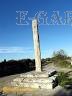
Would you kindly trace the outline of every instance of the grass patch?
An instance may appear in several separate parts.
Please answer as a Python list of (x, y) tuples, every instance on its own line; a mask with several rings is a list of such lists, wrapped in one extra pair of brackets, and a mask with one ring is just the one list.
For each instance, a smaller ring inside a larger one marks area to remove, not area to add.
[(64, 60), (62, 61), (60, 61), (59, 66), (63, 67), (67, 68), (65, 67), (70, 67), (72, 65), (70, 63)]
[(65, 60), (56, 60), (58, 61), (54, 61), (54, 65), (59, 67), (66, 68), (72, 68), (72, 67), (71, 63)]

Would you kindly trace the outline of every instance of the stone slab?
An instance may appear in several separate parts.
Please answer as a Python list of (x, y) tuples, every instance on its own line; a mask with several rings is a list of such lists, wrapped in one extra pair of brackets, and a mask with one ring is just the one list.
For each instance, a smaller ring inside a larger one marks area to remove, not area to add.
[(20, 77), (26, 78), (30, 77), (34, 78), (32, 77), (48, 77), (54, 75), (56, 72), (57, 71), (53, 69), (49, 69), (51, 70), (40, 72), (33, 72), (35, 71), (28, 72), (24, 74), (21, 74)]
[[(21, 74), (20, 77), (13, 79), (13, 81), (11, 83), (12, 86), (17, 87), (22, 87), (26, 88), (24, 87), (35, 88), (40, 88), (49, 89), (53, 89), (55, 87), (57, 79), (57, 75), (55, 75), (51, 76), (53, 74), (54, 70), (53, 71), (51, 70), (52, 71), (48, 74), (49, 73), (45, 71), (41, 72), (33, 72), (35, 71), (28, 72), (24, 74)], [(49, 76), (50, 75), (50, 78)]]
[(31, 82), (36, 82), (41, 83), (39, 82), (45, 83), (54, 82), (56, 80), (57, 76), (53, 76), (48, 78), (47, 77), (43, 78), (45, 77), (38, 77), (30, 78), (32, 77), (26, 78), (21, 78), (21, 77), (13, 79), (13, 82), (20, 82), (18, 83), (24, 82), (28, 82), (33, 83)]
[(24, 83), (18, 83), (20, 84), (13, 82), (11, 82), (12, 85), (16, 87), (20, 87), (29, 88), (39, 88), (43, 89), (41, 88), (48, 89), (53, 89), (54, 85), (53, 87), (54, 84), (52, 83), (36, 83), (38, 82), (35, 83), (31, 82), (33, 83), (28, 82), (30, 83), (26, 82), (28, 83), (22, 82)]

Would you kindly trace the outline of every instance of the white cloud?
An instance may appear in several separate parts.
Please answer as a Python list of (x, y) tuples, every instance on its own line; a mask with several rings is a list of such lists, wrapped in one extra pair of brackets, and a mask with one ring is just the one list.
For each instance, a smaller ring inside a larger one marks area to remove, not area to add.
[(32, 52), (32, 48), (24, 47), (0, 47), (0, 53), (25, 53)]

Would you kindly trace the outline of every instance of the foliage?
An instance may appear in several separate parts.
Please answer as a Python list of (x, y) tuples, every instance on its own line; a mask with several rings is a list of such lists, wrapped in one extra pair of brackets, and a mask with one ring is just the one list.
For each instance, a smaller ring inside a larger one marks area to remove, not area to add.
[(62, 60), (67, 59), (67, 55), (66, 54), (64, 51), (65, 50), (60, 49), (60, 50), (53, 53), (53, 58), (58, 60)]
[(59, 72), (58, 75), (58, 81), (59, 85), (64, 86), (64, 85), (72, 83), (72, 79), (71, 79), (67, 76), (69, 75), (63, 72)]
[(62, 49), (58, 51), (53, 53), (52, 61), (53, 61), (55, 65), (63, 67), (67, 67), (71, 66), (71, 65), (70, 61), (69, 63), (70, 57), (68, 57), (64, 51), (64, 49), (63, 51)]
[(71, 63), (70, 65), (70, 62), (63, 60), (61, 62), (60, 60), (59, 66), (64, 67), (70, 67)]
[(28, 59), (24, 59), (20, 60), (10, 60), (8, 61), (4, 60), (4, 61), (0, 63), (0, 77), (9, 75), (18, 74), (30, 71), (35, 70), (35, 65), (34, 60)]

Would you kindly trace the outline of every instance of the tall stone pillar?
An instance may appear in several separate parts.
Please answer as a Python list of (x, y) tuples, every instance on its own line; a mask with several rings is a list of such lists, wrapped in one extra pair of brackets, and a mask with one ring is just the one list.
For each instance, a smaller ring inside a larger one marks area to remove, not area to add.
[(51, 90), (56, 86), (58, 81), (57, 80), (57, 75), (53, 73), (56, 73), (56, 70), (52, 69), (50, 69), (47, 71), (42, 71), (41, 73), (41, 60), (40, 45), (39, 39), (38, 28), (38, 24), (36, 19), (35, 18), (32, 22), (33, 37), (34, 45), (35, 56), (35, 60), (36, 72), (34, 71), (28, 72), (20, 75), (20, 77), (13, 79), (13, 81), (11, 83), (10, 88), (12, 85), (13, 89), (14, 87), (18, 87), (20, 90), (20, 87), (25, 88), (29, 88), (32, 89), (30, 88), (34, 89), (32, 88), (39, 89), (51, 89)]
[(35, 18), (32, 22), (32, 27), (33, 35), (34, 47), (35, 56), (35, 60), (36, 72), (41, 72), (41, 58), (40, 45), (39, 37), (38, 28), (38, 23), (36, 19)]
[(71, 58), (71, 66), (72, 64), (72, 56)]

